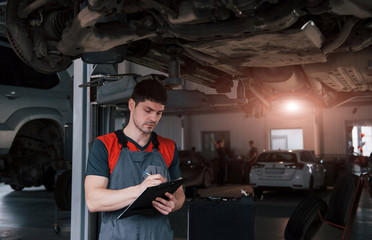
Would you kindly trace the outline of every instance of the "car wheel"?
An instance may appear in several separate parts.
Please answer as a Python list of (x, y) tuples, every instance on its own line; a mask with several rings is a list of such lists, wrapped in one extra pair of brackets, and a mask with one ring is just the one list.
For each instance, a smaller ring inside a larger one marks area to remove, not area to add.
[[(352, 205), (354, 195), (357, 188), (358, 176), (349, 173), (345, 173), (340, 175), (337, 180), (334, 187), (331, 197), (329, 201), (329, 207), (326, 219), (332, 223), (337, 224), (341, 226), (345, 226), (347, 221), (348, 214)], [(356, 205), (358, 204), (353, 204)]]
[(263, 189), (259, 188), (254, 188), (254, 194), (256, 198), (261, 198), (263, 195)]
[(67, 170), (62, 173), (58, 178), (56, 182), (55, 187), (54, 195), (56, 204), (59, 209), (68, 211), (71, 210), (71, 194), (72, 174), (72, 170)]
[(319, 229), (322, 223), (321, 219), (318, 213), (319, 210), (323, 217), (327, 210), (327, 204), (324, 200), (317, 196), (309, 196), (302, 201), (295, 209), (291, 215), (286, 226), (284, 236), (286, 240), (309, 240), (313, 238)]
[(203, 186), (204, 188), (208, 188), (211, 185), (212, 179), (211, 173), (209, 171), (205, 171), (203, 178)]
[(18, 191), (22, 191), (24, 187), (18, 185), (12, 184), (10, 186), (13, 190)]
[(45, 189), (49, 192), (53, 192), (55, 187), (55, 177), (56, 171), (52, 168), (50, 168), (44, 172), (44, 185)]
[(184, 191), (186, 198), (190, 198), (193, 199), (198, 197), (199, 196), (197, 191), (198, 191), (197, 187), (195, 186), (188, 186), (190, 187), (185, 187), (185, 193)]

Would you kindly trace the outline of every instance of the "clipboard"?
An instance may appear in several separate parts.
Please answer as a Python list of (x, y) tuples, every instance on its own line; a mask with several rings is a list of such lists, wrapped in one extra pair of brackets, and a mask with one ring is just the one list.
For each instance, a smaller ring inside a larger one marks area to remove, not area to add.
[(152, 205), (152, 201), (157, 197), (161, 197), (166, 198), (164, 193), (168, 192), (172, 194), (184, 183), (186, 179), (181, 178), (176, 180), (165, 182), (157, 186), (149, 187), (134, 201), (121, 212), (117, 218), (118, 219), (122, 219), (131, 216), (139, 214), (144, 215), (155, 215), (159, 213)]

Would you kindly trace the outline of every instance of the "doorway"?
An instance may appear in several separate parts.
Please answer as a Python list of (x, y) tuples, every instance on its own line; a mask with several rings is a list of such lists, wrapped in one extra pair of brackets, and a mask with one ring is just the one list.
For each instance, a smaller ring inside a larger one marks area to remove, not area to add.
[(354, 126), (353, 126), (351, 131), (352, 141), (351, 141), (354, 148), (354, 152), (355, 152), (362, 156), (368, 156), (371, 154), (372, 150), (372, 125), (368, 126), (364, 125), (356, 125)]

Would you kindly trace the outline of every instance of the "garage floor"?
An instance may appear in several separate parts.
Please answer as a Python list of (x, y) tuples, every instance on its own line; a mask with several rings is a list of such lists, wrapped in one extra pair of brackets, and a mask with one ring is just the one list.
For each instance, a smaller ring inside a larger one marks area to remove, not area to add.
[[(69, 239), (70, 233), (70, 228), (69, 221), (70, 213), (63, 211), (57, 211), (54, 204), (53, 193), (46, 192), (43, 187), (26, 189), (20, 192), (15, 192), (7, 185), (0, 183), (0, 239), (9, 240), (16, 240), (20, 239), (24, 240), (45, 239)], [(255, 240), (268, 239), (273, 239), (277, 240), (284, 239), (283, 235), (286, 224), (290, 215), (299, 202), (306, 196), (303, 193), (271, 191), (273, 192), (265, 192), (263, 200), (255, 200)], [(361, 240), (368, 239), (372, 239), (372, 202), (365, 190), (363, 193), (355, 221), (351, 239)], [(202, 196), (217, 196), (234, 197), (239, 196), (241, 189), (247, 190), (248, 186), (234, 185), (227, 185), (221, 187), (213, 186), (207, 189), (201, 189), (197, 192)], [(171, 221), (175, 236), (175, 240), (183, 240), (187, 239), (187, 209), (186, 204), (181, 210), (171, 216)], [(341, 231), (328, 225), (323, 224), (315, 239), (341, 239), (342, 233)], [(328, 202), (332, 189), (325, 191), (315, 193)], [(58, 223), (60, 229), (59, 233), (54, 232), (54, 223)]]

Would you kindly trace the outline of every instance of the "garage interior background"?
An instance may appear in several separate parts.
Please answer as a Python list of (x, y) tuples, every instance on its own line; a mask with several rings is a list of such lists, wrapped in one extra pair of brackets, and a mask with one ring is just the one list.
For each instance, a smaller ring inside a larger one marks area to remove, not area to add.
[[(278, 106), (273, 105), (273, 109), (265, 112), (265, 116), (259, 118), (247, 117), (244, 112), (238, 112), (234, 109), (230, 112), (223, 112), (214, 113), (210, 111), (206, 113), (200, 112), (192, 114), (182, 113), (175, 113), (165, 114), (156, 129), (158, 134), (175, 140), (180, 150), (194, 147), (198, 151), (203, 150), (203, 133), (222, 132), (227, 133), (230, 146), (236, 155), (246, 155), (249, 150), (249, 140), (254, 140), (260, 152), (271, 147), (270, 131), (274, 129), (302, 129), (303, 135), (303, 149), (314, 150), (316, 155), (337, 155), (346, 154), (351, 135), (349, 126), (361, 125), (366, 126), (372, 126), (372, 104), (364, 102), (353, 102), (330, 109), (320, 109), (315, 106), (301, 107), (299, 111), (290, 114)], [(96, 104), (90, 100), (90, 88), (83, 88), (79, 85), (91, 82), (91, 76), (95, 66), (84, 63), (80, 60), (75, 60), (73, 70), (74, 74), (73, 93), (74, 104), (73, 135), (72, 188), (71, 211), (71, 239), (90, 239), (89, 236), (95, 233), (96, 216), (89, 214), (85, 206), (83, 185), (86, 162), (89, 151), (89, 145), (96, 136), (107, 133), (115, 129), (122, 128), (125, 123), (125, 114), (120, 113), (120, 108), (113, 116), (111, 111), (103, 111), (97, 114), (96, 109), (91, 106)], [(126, 61), (118, 65), (118, 74), (132, 73), (144, 75), (157, 73), (155, 71)], [(194, 83), (186, 82), (182, 88), (190, 90), (197, 90), (206, 94), (215, 94), (214, 90)], [(234, 87), (228, 97), (232, 99), (236, 98), (235, 82)]]
[[(221, 67), (234, 76), (238, 68), (225, 67), (226, 56), (236, 55), (237, 65), (245, 69), (251, 67), (248, 63), (240, 64), (240, 59), (263, 60), (263, 64), (256, 67), (265, 67), (273, 61), (284, 60), (286, 64), (293, 65), (293, 56), (304, 56), (305, 52), (308, 58), (296, 58), (295, 65), (318, 63), (304, 68), (314, 82), (318, 76), (327, 78), (330, 71), (333, 77), (341, 73), (348, 68), (337, 69), (330, 64), (335, 62), (339, 66), (355, 65), (352, 70), (363, 70), (363, 83), (357, 90), (371, 89), (371, 62), (369, 57), (371, 38), (371, 9), (366, 1), (309, 1), (310, 5), (306, 5), (309, 17), (300, 6), (280, 11), (289, 2), (281, 1), (280, 7), (266, 18), (270, 24), (253, 17), (252, 25), (254, 29), (244, 27), (240, 34), (244, 35), (252, 30), (260, 29), (273, 31), (264, 38), (259, 35), (241, 39), (234, 36), (239, 31), (231, 31), (231, 49), (224, 49), (224, 39), (219, 39), (213, 46), (208, 43), (195, 41), (202, 35), (206, 39), (212, 39), (217, 28), (208, 27), (195, 36), (185, 34), (185, 39), (190, 39), (185, 46), (189, 54), (197, 58), (201, 56), (201, 62), (205, 61), (215, 70)], [(260, 152), (272, 148), (273, 144), (272, 131), (282, 129), (300, 130), (303, 149), (313, 150), (317, 156), (338, 155), (345, 155), (354, 137), (351, 131), (353, 126), (367, 126), (372, 130), (372, 107), (371, 98), (364, 102), (341, 103), (336, 108), (320, 109), (308, 104), (291, 113), (282, 109), (280, 100), (272, 103), (272, 109), (267, 110), (260, 118), (249, 117), (243, 112), (226, 104), (224, 112), (211, 109), (207, 111), (191, 112), (179, 111), (165, 114), (156, 130), (157, 134), (174, 139), (180, 149), (190, 149), (194, 147), (198, 151), (209, 149), (210, 155), (215, 153), (208, 137), (213, 136), (217, 139), (223, 136), (236, 155), (246, 155), (249, 149), (249, 140), (254, 140)], [(108, 107), (98, 107), (90, 98), (92, 89), (79, 87), (90, 81), (94, 67), (78, 60), (74, 62), (74, 77), (73, 98), (74, 102), (72, 182), (71, 239), (90, 239), (95, 233), (96, 215), (88, 213), (84, 199), (84, 186), (85, 168), (90, 144), (96, 136), (121, 128), (125, 122), (125, 109), (116, 109)], [(79, 44), (96, 43), (91, 37), (88, 41), (70, 41), (80, 36), (70, 31), (61, 29), (61, 39), (73, 44), (70, 49), (65, 49), (68, 56), (77, 56), (81, 54)], [(10, 21), (19, 14), (7, 14), (7, 23), (10, 29), (15, 29), (13, 39), (19, 39), (19, 47), (32, 38), (23, 38), (25, 22), (22, 18), (18, 29), (17, 21)], [(126, 62), (119, 64), (119, 73), (136, 73), (142, 75), (153, 74), (155, 71)], [(167, 42), (168, 34), (154, 42), (160, 45), (165, 44), (159, 51), (155, 48), (149, 57), (149, 64), (156, 64), (156, 59), (175, 41)], [(189, 21), (186, 15), (181, 15), (180, 21), (173, 21), (170, 25), (187, 25), (186, 31), (193, 21), (205, 23), (214, 22), (208, 15)], [(182, 88), (190, 90), (197, 90), (205, 94), (216, 94), (215, 90), (187, 81)], [(235, 27), (241, 21), (241, 14), (228, 6), (227, 1), (221, 1), (226, 3), (228, 12), (232, 11), (238, 21), (233, 21)], [(37, 39), (44, 36), (40, 32), (34, 21), (30, 21), (32, 30)], [(329, 65), (322, 70), (320, 62), (326, 62), (326, 56), (335, 50), (341, 51), (328, 59)], [(237, 99), (237, 87), (238, 83), (234, 81), (233, 91), (227, 96), (231, 99)], [(305, 31), (300, 31), (297, 24), (286, 30), (291, 24), (296, 22), (300, 18)], [(249, 11), (257, 10), (255, 4), (251, 5), (244, 1), (235, 1), (247, 6)], [(12, 1), (14, 5), (8, 4), (16, 13), (19, 2), (29, 3), (29, 1)], [(334, 88), (338, 91), (352, 90), (351, 86), (341, 85)], [(258, 54), (256, 59), (251, 57), (261, 48), (268, 50), (267, 54)], [(40, 54), (45, 49), (41, 44), (39, 48), (29, 48)], [(366, 19), (352, 32), (352, 27), (360, 20), (356, 18)], [(111, 1), (88, 1), (102, 6)], [(355, 54), (345, 55), (351, 50), (356, 52), (358, 48), (366, 51)], [(241, 50), (247, 46), (254, 47), (244, 55)], [(101, 23), (98, 18), (90, 18), (90, 24)], [(169, 33), (183, 34), (175, 28), (170, 28)], [(311, 6), (315, 2), (325, 2), (325, 6)], [(144, 31), (151, 36), (156, 28)], [(160, 0), (156, 10), (164, 10)], [(296, 6), (308, 1), (293, 1)], [(258, 46), (254, 46), (258, 39), (263, 40)], [(371, 140), (364, 147), (371, 149)], [(80, 28), (80, 21), (76, 21), (75, 27)], [(261, 1), (270, 4), (280, 1)], [(1, 1), (1, 7), (5, 6), (7, 1)], [(88, 27), (82, 30), (91, 29), (93, 34), (95, 28)], [(220, 65), (216, 64), (215, 57), (220, 60)], [(351, 40), (344, 43), (349, 34)], [(139, 31), (142, 24), (135, 25)], [(100, 40), (97, 34), (90, 35)], [(133, 44), (131, 49), (140, 49)], [(205, 60), (204, 53), (211, 57)], [(355, 80), (351, 71), (350, 80)], [(46, 39), (45, 43), (56, 43)], [(370, 140), (372, 134), (364, 137)], [(183, 11), (186, 5), (178, 8)], [(77, 4), (71, 9), (75, 12)], [(344, 28), (340, 27), (340, 23), (344, 23)], [(290, 51), (298, 47), (299, 51)], [(270, 42), (276, 43), (272, 48)], [(200, 48), (203, 54), (197, 53)], [(67, 56), (67, 60), (75, 59)], [(111, 42), (105, 42), (106, 47)], [(226, 28), (221, 33), (226, 33)], [(365, 155), (370, 155), (366, 150)], [(178, 1), (181, 3), (190, 1)], [(135, 53), (132, 59), (136, 59)], [(154, 22), (150, 21), (151, 27)]]
[[(174, 139), (180, 149), (190, 149), (194, 146), (197, 151), (203, 151), (203, 140), (202, 136), (203, 132), (228, 132), (230, 141), (230, 146), (236, 155), (244, 155), (248, 153), (249, 149), (249, 140), (254, 140), (259, 152), (271, 149), (270, 131), (274, 129), (302, 129), (303, 133), (303, 149), (314, 150), (316, 155), (339, 155), (346, 154), (351, 136), (347, 126), (372, 126), (372, 103), (364, 102), (352, 102), (333, 108), (318, 108), (314, 105), (298, 99), (300, 105), (298, 109), (292, 112), (282, 107), (283, 101), (273, 105), (271, 110), (266, 111), (265, 116), (259, 118), (251, 117), (246, 117), (246, 113), (233, 111), (224, 113), (214, 113), (210, 112), (206, 113), (176, 114), (165, 114), (157, 127), (156, 131), (161, 135)], [(118, 70), (121, 73), (134, 73), (142, 75), (157, 73), (155, 71), (129, 62), (125, 62), (119, 65)], [(208, 94), (217, 94), (215, 90), (189, 81), (185, 81), (184, 89), (195, 90)], [(236, 88), (237, 82), (234, 82), (234, 86), (230, 94), (225, 94), (231, 99), (236, 99)], [(117, 129), (122, 127), (122, 123), (118, 118), (116, 126)]]
[[(198, 152), (203, 149), (203, 133), (210, 132), (227, 132), (231, 147), (235, 154), (246, 154), (249, 148), (248, 141), (253, 138), (260, 152), (266, 149), (270, 149), (270, 131), (274, 129), (302, 129), (303, 135), (303, 149), (315, 150), (315, 154), (346, 154), (349, 134), (348, 130), (350, 125), (372, 126), (372, 104), (358, 102), (353, 105), (343, 105), (333, 109), (318, 109), (314, 107), (307, 108), (301, 107), (302, 111), (295, 114), (290, 114), (279, 108), (266, 112), (263, 118), (246, 117), (245, 112), (238, 112), (234, 109), (230, 112), (216, 113), (212, 111), (186, 114), (175, 113), (165, 114), (156, 130), (161, 135), (174, 139), (180, 149), (189, 149), (194, 146)], [(95, 137), (123, 126), (123, 114), (118, 114), (115, 119), (111, 119), (112, 115), (104, 109), (98, 115), (96, 111), (95, 103), (91, 102), (90, 95), (91, 88), (83, 88), (79, 86), (91, 81), (91, 75), (94, 69), (93, 65), (86, 64), (77, 59), (74, 63), (74, 76), (73, 97), (74, 101), (73, 138), (72, 184), (71, 215), (71, 239), (91, 239), (88, 235), (94, 235), (96, 221), (94, 216), (88, 213), (85, 203), (83, 185), (86, 162), (89, 150), (89, 145)], [(155, 73), (155, 71), (127, 62), (120, 64), (118, 73), (136, 73), (143, 75)], [(206, 94), (216, 94), (213, 90), (186, 81), (184, 88), (191, 90), (195, 89)], [(228, 96), (231, 100), (236, 98), (235, 86)], [(96, 120), (100, 119), (100, 125)]]

